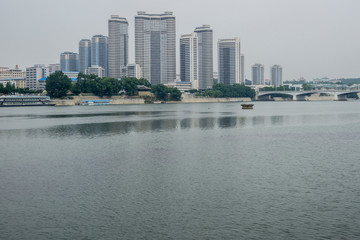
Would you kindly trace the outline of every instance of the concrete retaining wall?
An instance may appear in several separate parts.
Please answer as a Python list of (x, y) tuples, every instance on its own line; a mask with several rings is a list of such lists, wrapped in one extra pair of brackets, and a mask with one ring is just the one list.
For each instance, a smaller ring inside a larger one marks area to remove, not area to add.
[[(81, 105), (84, 99), (85, 100), (110, 99), (110, 104), (144, 104), (144, 99), (139, 97), (128, 97), (120, 96), (106, 97), (102, 98), (95, 96), (74, 96), (73, 99), (53, 99), (50, 103), (54, 103), (58, 106), (70, 106)], [(196, 97), (192, 94), (182, 94), (182, 102), (170, 102), (173, 103), (202, 103), (225, 102), (232, 102), (247, 101), (251, 101), (251, 98), (216, 98), (200, 97)], [(153, 103), (161, 103), (159, 100)]]

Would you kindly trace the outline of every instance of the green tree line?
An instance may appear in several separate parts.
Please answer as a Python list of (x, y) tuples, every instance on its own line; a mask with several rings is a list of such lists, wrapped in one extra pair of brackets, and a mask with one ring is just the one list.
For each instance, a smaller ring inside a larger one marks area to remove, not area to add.
[(12, 84), (9, 82), (8, 81), (5, 87), (3, 84), (0, 84), (0, 94), (29, 94), (40, 93), (43, 91), (39, 90), (31, 90), (28, 88), (19, 88), (15, 87), (15, 84)]
[(208, 89), (201, 93), (197, 93), (197, 96), (212, 97), (220, 98), (239, 97), (243, 97), (254, 98), (256, 93), (255, 94), (255, 90), (242, 84), (224, 85), (226, 84), (216, 83), (218, 84), (214, 84), (212, 89)]
[(71, 91), (74, 95), (78, 95), (81, 93), (90, 93), (100, 97), (117, 95), (119, 92), (124, 91), (129, 96), (135, 96), (137, 91), (137, 86), (142, 85), (151, 88), (151, 92), (155, 95), (157, 99), (164, 101), (181, 101), (181, 92), (176, 88), (170, 88), (160, 84), (152, 86), (147, 80), (142, 78), (140, 79), (129, 77), (124, 77), (120, 80), (108, 77), (101, 78), (96, 75), (90, 75), (79, 73), (76, 83), (73, 84), (71, 80), (61, 71), (56, 72), (51, 74), (46, 80), (46, 90), (50, 97), (60, 98), (66, 96), (68, 91)]

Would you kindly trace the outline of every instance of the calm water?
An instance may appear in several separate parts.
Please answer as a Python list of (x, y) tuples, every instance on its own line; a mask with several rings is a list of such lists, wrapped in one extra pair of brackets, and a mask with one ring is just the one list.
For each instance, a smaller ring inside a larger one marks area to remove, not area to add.
[(360, 101), (354, 102), (256, 102), (254, 110), (241, 110), (240, 103), (136, 105), (14, 108), (0, 108), (0, 239), (204, 239), (360, 239)]

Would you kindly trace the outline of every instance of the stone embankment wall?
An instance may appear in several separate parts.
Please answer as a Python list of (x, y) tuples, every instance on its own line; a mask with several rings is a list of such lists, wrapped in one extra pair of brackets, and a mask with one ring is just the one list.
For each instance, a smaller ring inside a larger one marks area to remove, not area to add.
[(201, 97), (197, 97), (193, 94), (191, 94), (183, 93), (182, 98), (182, 103), (203, 103), (222, 102), (232, 102), (247, 101), (251, 101), (251, 98), (219, 98)]
[[(129, 97), (119, 96), (105, 97), (101, 98), (96, 96), (74, 96), (73, 99), (54, 99), (50, 102), (56, 104), (56, 106), (70, 106), (81, 105), (84, 99), (85, 100), (108, 99), (110, 100), (110, 104), (145, 104), (144, 99), (140, 97)], [(202, 103), (225, 102), (231, 102), (248, 101), (252, 100), (249, 98), (215, 98), (201, 97), (197, 97), (193, 94), (184, 93), (182, 96), (182, 101), (180, 102), (173, 101), (169, 103)], [(161, 103), (159, 100), (153, 103)]]
[(56, 104), (56, 106), (69, 106), (82, 105), (83, 100), (91, 100), (108, 99), (110, 100), (110, 104), (144, 104), (144, 98), (134, 97), (115, 96), (109, 97), (103, 97), (103, 98), (95, 96), (74, 96), (73, 99), (54, 99), (50, 102)]
[(305, 98), (309, 101), (333, 101), (335, 99), (334, 95), (324, 96), (320, 96), (320, 94), (314, 94)]

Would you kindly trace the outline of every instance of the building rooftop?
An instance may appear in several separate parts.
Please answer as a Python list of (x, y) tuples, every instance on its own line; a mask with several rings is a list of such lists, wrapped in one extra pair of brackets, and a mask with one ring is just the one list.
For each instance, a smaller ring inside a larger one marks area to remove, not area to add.
[(154, 18), (159, 17), (159, 18), (164, 17), (170, 17), (168, 16), (174, 17), (173, 14), (173, 12), (169, 11), (165, 11), (164, 13), (160, 14), (149, 14), (144, 11), (138, 11), (137, 14), (139, 14), (135, 17), (156, 17)]
[(127, 19), (119, 16), (120, 15), (111, 15), (111, 19), (110, 17), (109, 21), (118, 21), (128, 23)]
[(210, 25), (202, 25), (201, 27), (197, 27), (195, 28), (195, 32), (198, 31), (212, 31), (212, 28), (211, 30)]
[(4, 81), (15, 80), (25, 80), (25, 78), (7, 78), (5, 79), (1, 79), (0, 81)]

